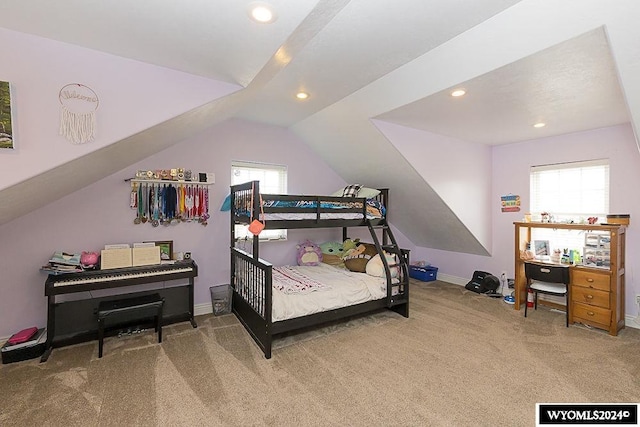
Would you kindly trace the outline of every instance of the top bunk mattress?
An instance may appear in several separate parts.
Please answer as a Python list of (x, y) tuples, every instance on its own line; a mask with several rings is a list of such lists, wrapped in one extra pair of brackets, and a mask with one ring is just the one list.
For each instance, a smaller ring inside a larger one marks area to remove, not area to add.
[[(264, 218), (268, 220), (285, 220), (316, 219), (319, 214), (320, 219), (363, 219), (363, 210), (362, 201), (350, 201), (346, 202), (328, 201), (302, 200), (274, 200), (266, 198), (263, 200)], [(384, 217), (385, 213), (385, 208), (380, 201), (373, 199), (366, 199), (366, 219), (379, 219)], [(353, 212), (354, 208), (360, 212)]]

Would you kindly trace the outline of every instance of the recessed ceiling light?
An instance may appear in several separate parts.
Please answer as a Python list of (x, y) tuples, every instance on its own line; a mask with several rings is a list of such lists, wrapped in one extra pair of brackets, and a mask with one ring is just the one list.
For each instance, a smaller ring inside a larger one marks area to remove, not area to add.
[(533, 125), (534, 128), (541, 128), (545, 126), (546, 126), (546, 124), (542, 122), (539, 122)]
[(302, 100), (304, 100), (308, 98), (309, 96), (309, 94), (301, 91), (296, 94), (296, 98)]
[(249, 14), (251, 18), (255, 21), (259, 23), (271, 23), (276, 20), (276, 16), (271, 5), (263, 2), (252, 2), (249, 6)]
[(460, 97), (466, 94), (466, 91), (463, 89), (457, 89), (451, 92), (451, 96), (456, 97)]

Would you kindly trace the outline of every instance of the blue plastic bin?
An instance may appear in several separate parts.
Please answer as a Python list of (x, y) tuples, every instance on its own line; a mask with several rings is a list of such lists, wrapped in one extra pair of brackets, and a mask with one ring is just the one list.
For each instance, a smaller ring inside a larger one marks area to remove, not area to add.
[(437, 274), (438, 268), (431, 266), (419, 266), (409, 265), (409, 273), (410, 277), (418, 280), (427, 282), (431, 281), (435, 281), (437, 278)]

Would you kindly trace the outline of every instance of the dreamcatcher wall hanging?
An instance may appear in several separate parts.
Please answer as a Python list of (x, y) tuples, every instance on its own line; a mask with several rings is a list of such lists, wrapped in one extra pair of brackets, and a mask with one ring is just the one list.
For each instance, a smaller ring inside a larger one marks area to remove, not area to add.
[(59, 92), (59, 99), (61, 106), (60, 129), (59, 134), (74, 144), (81, 144), (94, 140), (96, 123), (95, 113), (99, 104), (99, 99), (96, 93), (90, 87), (77, 83), (65, 85)]

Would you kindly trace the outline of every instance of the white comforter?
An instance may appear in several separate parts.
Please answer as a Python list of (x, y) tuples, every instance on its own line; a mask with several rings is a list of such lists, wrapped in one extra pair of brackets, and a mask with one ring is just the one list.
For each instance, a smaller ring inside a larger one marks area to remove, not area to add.
[(272, 318), (274, 322), (326, 311), (386, 297), (386, 278), (370, 276), (365, 273), (357, 273), (320, 263), (322, 264), (318, 266), (299, 266), (295, 268), (306, 276), (324, 284), (329, 288), (306, 293), (287, 294), (273, 287)]

